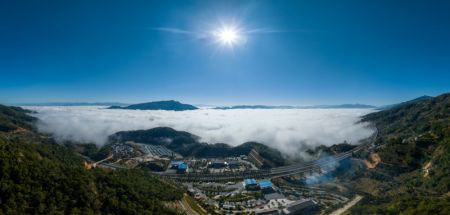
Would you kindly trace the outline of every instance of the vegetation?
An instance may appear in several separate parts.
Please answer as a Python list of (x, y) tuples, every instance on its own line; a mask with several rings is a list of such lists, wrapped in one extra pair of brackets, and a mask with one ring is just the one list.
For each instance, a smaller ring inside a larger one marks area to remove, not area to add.
[(308, 155), (316, 157), (320, 157), (332, 155), (349, 151), (356, 147), (355, 145), (351, 145), (345, 141), (342, 143), (338, 144), (334, 144), (330, 146), (321, 145), (316, 147), (313, 149), (307, 149), (306, 152)]
[[(256, 150), (270, 165), (266, 166), (280, 166), (285, 164), (286, 160), (278, 150), (269, 147), (260, 143), (252, 142), (248, 142), (235, 147), (230, 146), (222, 143), (212, 144), (203, 143), (199, 142), (199, 137), (184, 131), (177, 131), (168, 127), (159, 127), (147, 130), (125, 131), (119, 132), (109, 137), (109, 142), (111, 143), (127, 141), (132, 141), (142, 143), (157, 145), (163, 145), (172, 150), (184, 156), (209, 157), (223, 157), (244, 155), (248, 155), (252, 149)], [(104, 152), (107, 149), (103, 149)]]
[(363, 214), (449, 214), (450, 208), (449, 198), (450, 182), (450, 94), (444, 94), (435, 98), (429, 99), (420, 99), (414, 102), (406, 102), (387, 110), (370, 114), (364, 117), (363, 121), (368, 121), (374, 123), (380, 132), (377, 141), (378, 148), (377, 150), (382, 162), (376, 169), (366, 171), (362, 177), (367, 178), (360, 181), (370, 181), (372, 189), (363, 191), (369, 195), (363, 203), (353, 209), (352, 213)]
[(196, 201), (196, 200), (191, 197), (192, 196), (186, 195), (185, 194), (184, 199), (194, 211), (201, 215), (205, 215), (208, 213), (205, 213), (205, 212), (199, 205)]
[(370, 198), (362, 200), (362, 205), (358, 205), (352, 208), (352, 214), (387, 214), (398, 215), (396, 214), (409, 215), (424, 214), (443, 215), (450, 214), (450, 198), (434, 198), (414, 197), (409, 195), (407, 196), (397, 196), (393, 198), (386, 200), (378, 199), (370, 199)]
[(434, 97), (428, 96), (424, 95), (426, 96), (422, 96), (412, 100), (396, 104), (386, 105), (388, 106), (383, 106), (378, 109), (382, 110), (386, 110), (391, 109), (395, 107), (402, 106), (415, 103), (421, 101), (434, 99), (432, 98)]
[(33, 127), (31, 123), (37, 119), (33, 117), (26, 114), (30, 113), (31, 112), (18, 107), (9, 107), (1, 105), (0, 106), (0, 132), (6, 132), (15, 130), (19, 128), (32, 129)]
[(84, 159), (76, 154), (67, 146), (57, 144), (51, 139), (35, 132), (30, 124), (34, 119), (26, 115), (27, 112), (19, 108), (12, 108), (1, 106), (0, 123), (4, 129), (0, 133), (0, 214), (176, 214), (177, 212), (165, 206), (164, 202), (178, 200), (182, 198), (184, 190), (167, 181), (160, 180), (143, 171), (135, 170), (121, 170), (114, 171), (101, 169), (87, 170), (83, 167)]

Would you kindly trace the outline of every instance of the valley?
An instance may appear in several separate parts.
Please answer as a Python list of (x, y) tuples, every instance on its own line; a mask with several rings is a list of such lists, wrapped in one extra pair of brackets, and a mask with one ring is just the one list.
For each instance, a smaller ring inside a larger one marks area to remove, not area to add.
[[(48, 165), (58, 165), (63, 169), (69, 168), (75, 174), (85, 175), (91, 183), (103, 183), (99, 177), (132, 177), (152, 183), (159, 181), (167, 181), (177, 194), (168, 201), (183, 202), (184, 207), (190, 206), (192, 213), (220, 214), (224, 213), (289, 214), (293, 212), (313, 214), (320, 213), (395, 213), (395, 210), (418, 211), (430, 211), (447, 208), (448, 192), (447, 164), (448, 160), (449, 93), (432, 99), (403, 104), (390, 109), (369, 114), (363, 117), (361, 121), (370, 121), (377, 128), (373, 135), (354, 146), (347, 143), (337, 144), (328, 147), (322, 146), (308, 152), (315, 156), (311, 161), (299, 161), (285, 156), (277, 150), (260, 143), (250, 142), (233, 147), (226, 144), (210, 144), (199, 142), (200, 138), (194, 134), (165, 127), (159, 127), (151, 129), (118, 132), (108, 137), (108, 143), (99, 149), (93, 144), (67, 143), (62, 145), (55, 143), (51, 136), (39, 134), (34, 126), (36, 118), (29, 116), (30, 112), (19, 108), (1, 107), (2, 132), (1, 134), (3, 152), (14, 150), (25, 155), (32, 165), (40, 165), (42, 157), (46, 157)], [(80, 201), (79, 206), (73, 205), (71, 210), (81, 207), (91, 210), (105, 210), (94, 205), (83, 205)], [(20, 164), (13, 160), (11, 156), (2, 155), (4, 170), (5, 165)], [(13, 170), (7, 170), (2, 178), (3, 182), (9, 181)], [(403, 201), (398, 208), (386, 207), (399, 201)], [(41, 145), (46, 147), (39, 149), (37, 157), (31, 150), (35, 150)], [(426, 209), (420, 207), (425, 203), (433, 206)], [(99, 190), (91, 198), (100, 198)], [(407, 205), (411, 202), (420, 202), (417, 206)], [(60, 151), (53, 155), (47, 153), (55, 150)], [(51, 170), (42, 168), (43, 174)], [(415, 126), (404, 126), (413, 122)], [(142, 186), (137, 184), (125, 186)], [(190, 197), (183, 197), (184, 193)], [(44, 206), (48, 203), (40, 202)]]

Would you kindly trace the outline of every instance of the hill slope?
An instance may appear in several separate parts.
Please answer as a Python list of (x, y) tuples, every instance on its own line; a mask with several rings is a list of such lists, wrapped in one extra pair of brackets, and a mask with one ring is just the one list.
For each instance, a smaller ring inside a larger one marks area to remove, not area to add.
[(379, 131), (376, 151), (381, 159), (381, 163), (374, 169), (367, 170), (362, 177), (355, 182), (355, 187), (368, 195), (363, 204), (353, 209), (353, 213), (364, 214), (398, 214), (402, 212), (406, 214), (449, 214), (450, 208), (450, 94), (443, 94), (432, 99), (422, 100), (398, 106), (391, 109), (369, 114), (364, 117), (362, 121), (368, 121), (374, 123)]
[(180, 102), (172, 100), (168, 100), (170, 101), (158, 101), (145, 103), (135, 104), (124, 107), (114, 106), (112, 106), (108, 109), (121, 109), (140, 110), (166, 110), (177, 111), (194, 110), (198, 109), (198, 108), (192, 105), (180, 103)]
[(401, 106), (411, 104), (422, 101), (430, 100), (434, 98), (433, 97), (424, 95), (424, 96), (419, 97), (405, 102), (403, 102), (396, 104), (387, 105), (379, 107), (380, 110), (388, 110), (392, 108)]
[(145, 130), (127, 131), (119, 132), (109, 137), (109, 142), (111, 143), (129, 141), (157, 145), (163, 145), (172, 150), (184, 156), (209, 157), (224, 157), (238, 155), (248, 155), (252, 149), (256, 150), (266, 161), (266, 166), (279, 166), (283, 165), (287, 162), (283, 157), (280, 152), (275, 149), (273, 149), (260, 143), (252, 142), (245, 143), (235, 147), (230, 146), (222, 143), (212, 144), (203, 143), (199, 142), (199, 137), (184, 131), (177, 131), (168, 127), (159, 127), (151, 129)]
[(176, 214), (176, 212), (166, 207), (164, 202), (178, 200), (182, 197), (183, 190), (168, 182), (162, 181), (144, 172), (136, 170), (112, 171), (106, 171), (101, 169), (87, 170), (83, 168), (83, 159), (65, 146), (56, 144), (52, 139), (37, 133), (32, 128), (33, 118), (26, 115), (27, 111), (20, 108), (1, 106), (0, 119), (0, 124), (4, 129), (0, 133), (0, 214)]
[(0, 132), (6, 132), (15, 130), (19, 128), (30, 129), (32, 129), (32, 123), (37, 119), (26, 114), (30, 113), (31, 112), (18, 107), (9, 107), (2, 105), (0, 105)]

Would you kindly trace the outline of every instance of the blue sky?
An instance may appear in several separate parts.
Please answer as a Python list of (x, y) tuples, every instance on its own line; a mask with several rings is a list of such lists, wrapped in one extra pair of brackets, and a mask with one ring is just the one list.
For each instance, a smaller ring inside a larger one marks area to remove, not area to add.
[[(450, 1), (219, 1), (20, 1), (1, 1), (0, 7), (0, 103), (79, 101), (95, 102), (101, 101), (140, 102), (167, 99), (173, 99), (196, 104), (292, 104), (303, 105), (318, 104), (363, 103), (378, 105), (398, 102), (424, 95), (436, 95), (450, 91)], [(219, 28), (221, 23), (238, 25), (246, 41), (230, 47), (222, 47), (214, 42), (214, 38), (205, 37), (201, 35)]]

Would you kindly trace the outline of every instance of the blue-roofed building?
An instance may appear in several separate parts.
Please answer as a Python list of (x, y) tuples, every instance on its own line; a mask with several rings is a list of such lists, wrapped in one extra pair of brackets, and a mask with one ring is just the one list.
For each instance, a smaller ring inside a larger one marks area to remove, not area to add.
[(247, 190), (254, 190), (259, 189), (259, 187), (257, 181), (254, 179), (244, 179), (244, 185)]
[(261, 189), (271, 189), (273, 188), (273, 184), (272, 183), (270, 180), (263, 180), (259, 182), (259, 185)]
[(182, 164), (184, 164), (184, 162), (182, 161), (172, 161), (170, 165), (171, 167), (171, 169), (178, 169), (178, 166)]
[(180, 163), (182, 164), (179, 164), (177, 169), (177, 173), (184, 173), (188, 172), (188, 165), (184, 163)]
[(276, 193), (275, 189), (272, 182), (269, 180), (263, 180), (259, 181), (259, 186), (266, 198), (267, 195)]

